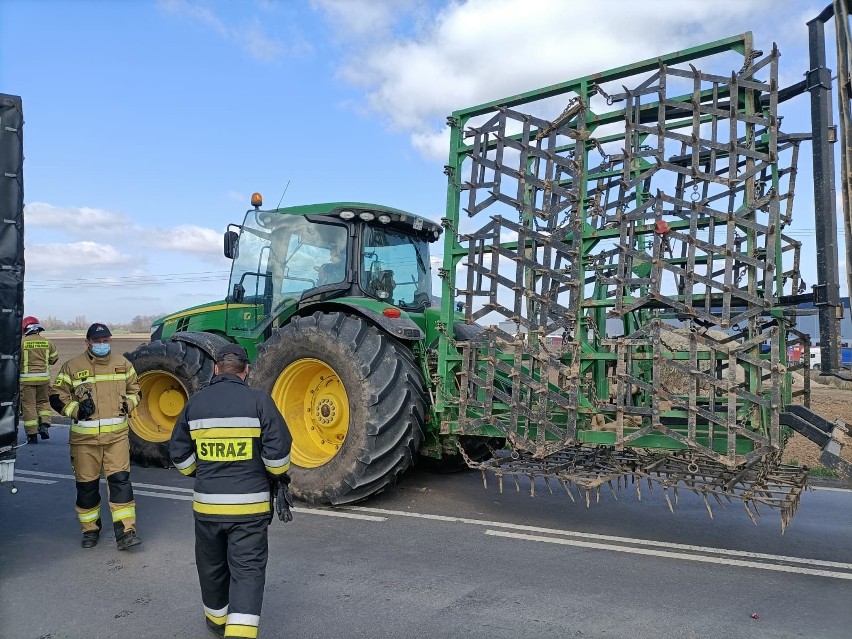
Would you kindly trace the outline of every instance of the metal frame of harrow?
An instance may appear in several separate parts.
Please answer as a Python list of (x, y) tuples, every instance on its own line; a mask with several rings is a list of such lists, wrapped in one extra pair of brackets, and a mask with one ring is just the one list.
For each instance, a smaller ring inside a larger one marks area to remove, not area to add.
[[(779, 411), (793, 399), (786, 347), (806, 337), (791, 330), (780, 302), (786, 291), (800, 293), (799, 244), (782, 232), (791, 219), (799, 141), (808, 137), (782, 135), (778, 125), (777, 51), (755, 52), (749, 33), (460, 111), (452, 114), (444, 264), (436, 404), (442, 434), (505, 436), (514, 452), (475, 467), (578, 485), (587, 492), (615, 479), (643, 477), (666, 485), (681, 482), (700, 493), (735, 497), (782, 507), (785, 525), (795, 508), (806, 475), (777, 467), (786, 432), (779, 424)], [(452, 320), (458, 302), (463, 302), (466, 323), (514, 322), (514, 333), (493, 326), (466, 340), (456, 340)], [(691, 63), (733, 52), (741, 55), (742, 67), (726, 76), (702, 72)], [(564, 110), (548, 120), (529, 108), (550, 109), (560, 100)], [(624, 107), (597, 114), (590, 104), (601, 99)], [(547, 343), (556, 333), (562, 344)]]

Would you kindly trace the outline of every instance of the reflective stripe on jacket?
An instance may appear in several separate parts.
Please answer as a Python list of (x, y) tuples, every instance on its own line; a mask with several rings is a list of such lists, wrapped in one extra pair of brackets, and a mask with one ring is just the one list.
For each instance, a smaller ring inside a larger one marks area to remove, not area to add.
[[(108, 444), (127, 436), (128, 416), (123, 409), (124, 402), (131, 412), (140, 402), (140, 391), (136, 373), (131, 363), (121, 355), (113, 352), (102, 358), (96, 357), (89, 350), (63, 364), (50, 393), (57, 394), (62, 405), (61, 414), (75, 420), (71, 427), (70, 442)], [(96, 408), (96, 412), (85, 420), (77, 420), (80, 403), (86, 399), (90, 393)]]
[(58, 353), (53, 343), (46, 338), (41, 337), (39, 333), (34, 333), (23, 337), (21, 347), (20, 383), (36, 385), (49, 383), (50, 379), (49, 366), (58, 360)]
[(181, 473), (195, 476), (193, 507), (195, 517), (202, 520), (225, 521), (239, 521), (266, 518), (271, 516), (269, 478), (284, 474), (290, 467), (291, 436), (283, 418), (268, 394), (249, 387), (235, 375), (219, 375), (190, 398), (177, 420), (170, 443), (170, 453), (174, 464)]

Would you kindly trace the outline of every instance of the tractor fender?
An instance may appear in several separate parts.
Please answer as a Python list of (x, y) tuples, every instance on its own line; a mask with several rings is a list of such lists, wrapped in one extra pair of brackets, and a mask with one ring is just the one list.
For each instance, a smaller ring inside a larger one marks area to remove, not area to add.
[(403, 341), (419, 341), (425, 339), (425, 334), (415, 322), (404, 315), (397, 318), (390, 318), (382, 314), (362, 305), (343, 302), (335, 302), (330, 311), (344, 307), (354, 313), (363, 317), (397, 339)]
[(170, 338), (170, 341), (176, 341), (188, 343), (204, 351), (211, 359), (215, 359), (215, 354), (217, 350), (232, 342), (218, 335), (201, 331), (182, 331), (174, 333)]

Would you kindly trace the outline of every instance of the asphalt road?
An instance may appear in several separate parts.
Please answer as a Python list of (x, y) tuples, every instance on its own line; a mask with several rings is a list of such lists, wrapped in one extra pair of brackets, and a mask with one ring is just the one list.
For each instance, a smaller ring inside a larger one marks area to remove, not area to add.
[[(557, 638), (845, 638), (852, 634), (852, 492), (822, 489), (806, 494), (796, 518), (782, 537), (777, 514), (766, 513), (755, 527), (740, 507), (730, 507), (709, 520), (701, 500), (684, 493), (674, 515), (659, 494), (622, 493), (617, 502), (608, 494), (589, 509), (539, 488), (536, 498), (512, 490), (501, 495), (493, 485), (486, 491), (478, 474), (433, 475), (410, 472), (400, 485), (361, 506), (343, 510), (299, 509), (292, 524), (273, 523), (270, 532), (270, 559), (260, 636), (270, 638)], [(0, 485), (0, 637), (9, 639), (206, 638), (194, 562), (190, 497), (192, 481), (173, 470), (132, 467), (142, 545), (128, 552), (116, 551), (110, 530), (94, 550), (81, 550), (74, 509), (74, 486), (68, 462), (67, 427), (58, 426), (48, 442), (19, 449), (16, 495)]]

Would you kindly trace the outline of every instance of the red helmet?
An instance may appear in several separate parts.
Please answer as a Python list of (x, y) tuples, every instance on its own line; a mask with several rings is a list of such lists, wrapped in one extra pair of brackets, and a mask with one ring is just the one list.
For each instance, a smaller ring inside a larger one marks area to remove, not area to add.
[(39, 319), (33, 316), (28, 316), (23, 319), (22, 324), (22, 330), (26, 331), (29, 326), (36, 324), (40, 324)]

